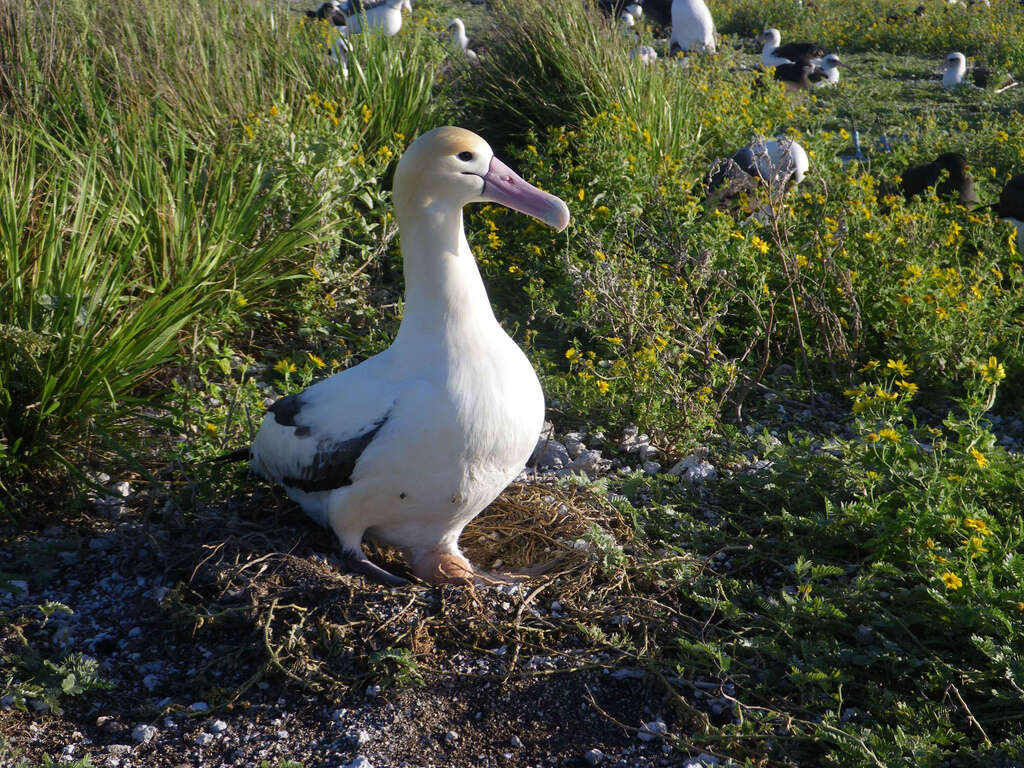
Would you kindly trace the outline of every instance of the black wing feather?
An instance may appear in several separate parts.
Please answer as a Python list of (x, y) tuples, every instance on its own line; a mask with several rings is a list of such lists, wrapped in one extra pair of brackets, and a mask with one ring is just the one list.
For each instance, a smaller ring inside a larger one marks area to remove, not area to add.
[(773, 55), (798, 63), (814, 58), (819, 58), (825, 55), (824, 50), (818, 44), (794, 42), (779, 46), (772, 51)]
[(318, 445), (316, 453), (310, 466), (304, 469), (299, 477), (285, 477), (281, 479), (282, 484), (308, 492), (318, 492), (331, 490), (352, 484), (351, 476), (360, 457), (390, 416), (391, 410), (373, 424), (372, 428), (357, 436), (341, 441), (322, 439)]

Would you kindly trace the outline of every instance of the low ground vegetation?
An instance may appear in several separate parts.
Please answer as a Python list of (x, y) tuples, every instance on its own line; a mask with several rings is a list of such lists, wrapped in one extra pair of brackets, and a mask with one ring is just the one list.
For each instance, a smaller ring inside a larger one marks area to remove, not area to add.
[[(369, 683), (409, 692), (455, 675), (450, 658), (480, 653), (488, 680), (524, 679), (519, 654), (563, 659), (565, 667), (636, 670), (669, 721), (671, 755), (706, 752), (742, 765), (1014, 765), (1024, 761), (1024, 562), (1022, 558), (1024, 281), (1014, 230), (991, 215), (927, 195), (907, 202), (889, 187), (905, 167), (951, 150), (966, 155), (981, 200), (995, 201), (1004, 181), (1024, 168), (1024, 129), (1018, 89), (941, 91), (933, 71), (946, 52), (959, 49), (998, 72), (1024, 73), (1024, 15), (1015, 1), (993, 0), (992, 7), (903, 2), (801, 6), (728, 0), (712, 8), (724, 37), (719, 55), (668, 59), (647, 68), (627, 56), (635, 44), (595, 11), (571, 3), (495, 0), (487, 10), (452, 0), (422, 0), (397, 38), (357, 40), (346, 79), (327, 58), (330, 29), (268, 2), (245, 10), (221, 0), (140, 7), (126, 0), (93, 3), (11, 3), (0, 28), (0, 178), (0, 510), (6, 517), (0, 587), (26, 581), (35, 595), (60, 582), (61, 551), (89, 555), (89, 536), (138, 518), (178, 540), (157, 547), (170, 588), (156, 613), (177, 632), (230, 652), (244, 674), (202, 678), (213, 703), (237, 705), (257, 682), (338, 702)], [(496, 311), (540, 371), (557, 436), (573, 431), (617, 462), (603, 477), (563, 479), (542, 493), (516, 486), (467, 534), (480, 562), (530, 563), (559, 552), (562, 564), (535, 594), (563, 606), (546, 617), (502, 608), (503, 598), (419, 597), (400, 611), (375, 586), (349, 579), (333, 607), (321, 600), (333, 577), (307, 541), (291, 556), (294, 530), (312, 531), (281, 500), (253, 499), (253, 480), (198, 461), (246, 443), (267, 401), (385, 349), (402, 318), (401, 262), (386, 190), (396, 159), (417, 133), (452, 121), (478, 130), (523, 176), (568, 201), (574, 224), (561, 236), (490, 205), (467, 210), (467, 230)], [(0, 712), (5, 739), (22, 733), (33, 700), (68, 716), (118, 695), (94, 649), (56, 644), (51, 629), (71, 607), (14, 596), (2, 604), (0, 696), (16, 709)], [(812, 158), (808, 178), (760, 216), (705, 208), (700, 183), (709, 165), (758, 135), (794, 137)], [(749, 38), (768, 24), (843, 52), (855, 68), (833, 89), (790, 95), (755, 70)], [(455, 57), (441, 35), (451, 15), (463, 15), (481, 59), (473, 66)], [(688, 453), (711, 460), (719, 478), (696, 485), (664, 472)], [(644, 469), (617, 439), (630, 424), (649, 436), (662, 467)], [(403, 620), (376, 626), (366, 647), (354, 641), (345, 621), (372, 622), (378, 600)], [(111, 475), (147, 488), (110, 515)], [(46, 748), (0, 748), (0, 756), (40, 765)], [(552, 753), (567, 760), (585, 749), (551, 737)], [(160, 716), (143, 696), (124, 716)], [(593, 701), (613, 731), (624, 715)], [(277, 510), (274, 524), (245, 508), (259, 504)], [(856, 136), (866, 158), (850, 161)], [(249, 576), (250, 562), (276, 566)], [(64, 535), (39, 534), (60, 521)]]

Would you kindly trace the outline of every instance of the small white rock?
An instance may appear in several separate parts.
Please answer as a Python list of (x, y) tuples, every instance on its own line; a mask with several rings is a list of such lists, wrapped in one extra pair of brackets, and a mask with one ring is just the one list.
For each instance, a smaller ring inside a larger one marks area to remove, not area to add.
[(211, 733), (202, 732), (195, 737), (195, 743), (199, 746), (205, 746), (213, 741), (215, 737)]
[(381, 691), (381, 687), (378, 685), (371, 685), (366, 688), (365, 694), (366, 698), (370, 699), (374, 699), (378, 697)]
[(512, 747), (519, 749), (523, 748), (523, 743), (518, 736), (513, 735), (510, 739), (509, 742)]
[(664, 736), (667, 732), (667, 726), (662, 720), (655, 720), (643, 724), (636, 736), (642, 741), (649, 742)]
[(585, 753), (583, 757), (588, 766), (597, 766), (605, 757), (604, 753), (598, 749), (594, 748)]
[(374, 768), (373, 764), (366, 757), (359, 755), (352, 761), (344, 765), (343, 768)]
[(677, 476), (690, 483), (702, 483), (711, 482), (717, 479), (717, 472), (711, 463), (695, 455), (691, 455), (676, 463), (666, 474)]
[(219, 734), (227, 730), (228, 726), (226, 722), (217, 718), (210, 726), (209, 729), (213, 734)]
[(695, 758), (690, 758), (683, 764), (682, 768), (706, 768), (709, 766), (714, 766), (719, 765), (719, 759), (712, 755), (706, 753), (702, 753)]
[(349, 735), (349, 741), (357, 748), (364, 746), (371, 741), (371, 735), (365, 730), (360, 729), (356, 733)]
[(208, 711), (210, 708), (207, 702), (199, 701), (191, 704), (189, 709), (194, 712), (199, 712)]
[(146, 724), (139, 724), (132, 730), (132, 739), (137, 742), (142, 743), (147, 743), (153, 739), (158, 732), (154, 726)]
[(456, 742), (459, 738), (459, 734), (455, 731), (448, 731), (445, 735), (445, 741), (450, 744)]
[(109, 754), (117, 756), (128, 754), (131, 750), (130, 745), (114, 743), (106, 746), (105, 751)]

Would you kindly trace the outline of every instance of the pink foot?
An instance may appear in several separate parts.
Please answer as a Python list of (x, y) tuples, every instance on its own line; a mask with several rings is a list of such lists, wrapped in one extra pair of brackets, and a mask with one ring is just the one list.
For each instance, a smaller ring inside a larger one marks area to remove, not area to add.
[(431, 585), (454, 584), (481, 586), (489, 586), (516, 583), (510, 577), (476, 570), (467, 559), (459, 554), (445, 553), (432, 550), (414, 560), (412, 565), (415, 575), (423, 581)]

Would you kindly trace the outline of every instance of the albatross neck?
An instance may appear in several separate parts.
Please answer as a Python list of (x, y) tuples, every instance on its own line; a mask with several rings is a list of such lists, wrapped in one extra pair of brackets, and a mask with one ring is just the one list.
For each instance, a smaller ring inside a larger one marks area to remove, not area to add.
[(451, 331), (462, 329), (483, 330), (496, 323), (478, 268), (463, 231), (462, 207), (435, 202), (413, 210), (396, 211), (399, 225), (406, 291), (402, 322), (395, 343), (407, 340), (422, 343), (445, 339)]

